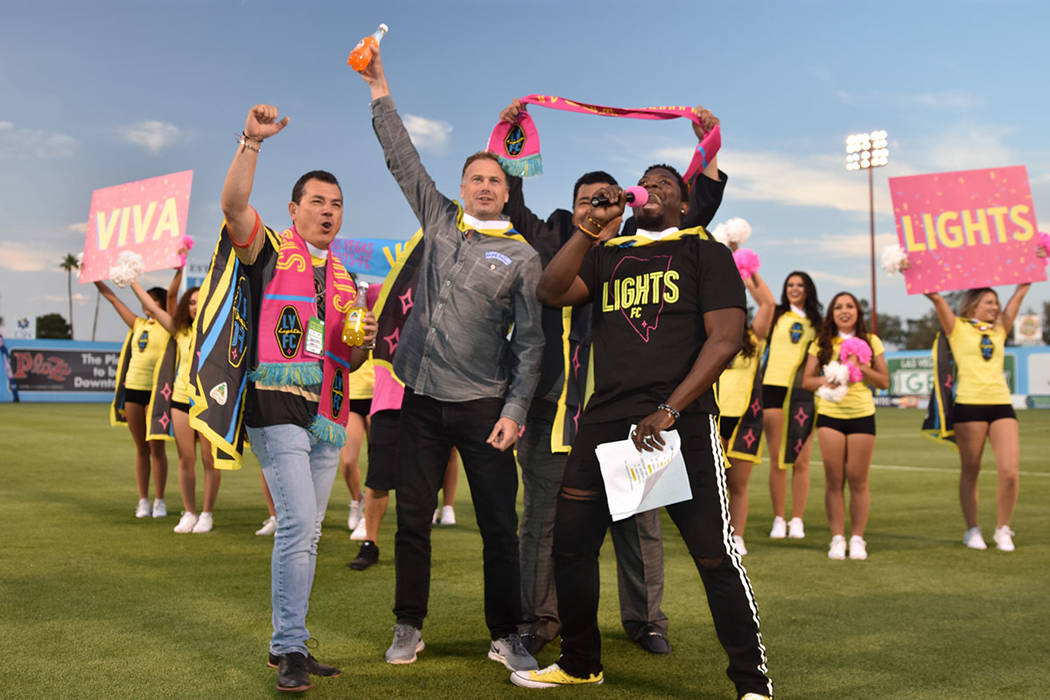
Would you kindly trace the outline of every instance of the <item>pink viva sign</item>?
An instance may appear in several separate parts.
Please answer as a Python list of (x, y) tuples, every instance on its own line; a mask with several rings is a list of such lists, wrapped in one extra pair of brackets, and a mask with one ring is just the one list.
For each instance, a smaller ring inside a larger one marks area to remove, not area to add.
[(192, 170), (175, 173), (96, 190), (92, 196), (80, 281), (85, 283), (109, 278), (109, 269), (122, 251), (131, 250), (142, 256), (145, 271), (176, 267), (181, 263), (178, 253), (185, 231), (192, 181)]
[(907, 254), (911, 267), (904, 273), (908, 294), (992, 286), (1046, 280), (1046, 273), (1042, 260), (1036, 257), (1037, 225), (1025, 166), (1006, 167), (890, 178), (889, 182), (899, 243)]

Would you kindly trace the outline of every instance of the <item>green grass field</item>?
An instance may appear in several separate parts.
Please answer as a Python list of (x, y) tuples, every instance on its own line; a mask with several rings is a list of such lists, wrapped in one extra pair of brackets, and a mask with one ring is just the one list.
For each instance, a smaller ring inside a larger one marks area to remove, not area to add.
[[(274, 695), (275, 672), (264, 667), (270, 630), (269, 577), (270, 539), (252, 535), (266, 515), (254, 458), (241, 471), (225, 474), (211, 535), (172, 534), (180, 508), (173, 446), (169, 447), (168, 518), (136, 520), (131, 441), (126, 430), (107, 427), (104, 405), (0, 405), (0, 644), (3, 697), (193, 697), (254, 698)], [(767, 539), (771, 517), (764, 464), (754, 471), (746, 564), (756, 591), (772, 675), (779, 698), (961, 698), (1024, 697), (1043, 691), (1047, 675), (1045, 642), (1050, 628), (1050, 412), (1021, 412), (1021, 496), (1014, 520), (1016, 553), (976, 552), (962, 547), (963, 524), (956, 499), (957, 456), (918, 435), (919, 411), (882, 408), (872, 478), (872, 514), (867, 534), (869, 561), (829, 562), (821, 467), (814, 464), (805, 541)], [(308, 627), (320, 644), (317, 658), (344, 668), (342, 679), (319, 679), (311, 697), (373, 697), (482, 698), (534, 694), (509, 684), (507, 671), (485, 658), (487, 639), (481, 605), (481, 547), (464, 478), (456, 504), (460, 525), (435, 530), (431, 613), (424, 631), (427, 648), (413, 666), (389, 666), (382, 659), (391, 637), (393, 585), (393, 516), (389, 513), (380, 534), (381, 563), (363, 573), (345, 567), (358, 549), (346, 536), (346, 488), (337, 480), (320, 549)], [(611, 546), (602, 558), (605, 686), (556, 693), (618, 698), (733, 697), (698, 576), (674, 528), (665, 515), (665, 600), (674, 652), (666, 657), (651, 657), (630, 642), (620, 627)], [(981, 523), (988, 539), (994, 526), (995, 465), (987, 453), (981, 481)], [(539, 655), (541, 666), (556, 659), (556, 644)]]

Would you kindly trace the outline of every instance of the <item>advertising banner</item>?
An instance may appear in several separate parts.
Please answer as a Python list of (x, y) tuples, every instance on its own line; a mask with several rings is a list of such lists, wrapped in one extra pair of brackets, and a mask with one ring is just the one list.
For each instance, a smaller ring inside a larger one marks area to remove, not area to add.
[(81, 393), (104, 392), (108, 395), (114, 392), (120, 352), (120, 344), (107, 343), (108, 349), (75, 349), (11, 347), (9, 351), (11, 372), (10, 381), (17, 386), (18, 392), (74, 392)]
[(145, 272), (176, 267), (181, 263), (177, 252), (182, 244), (188, 212), (193, 172), (189, 170), (96, 190), (93, 192), (80, 277), (82, 284), (109, 278), (109, 269), (122, 251), (131, 250), (142, 256)]
[(907, 253), (911, 268), (904, 273), (908, 294), (997, 286), (1046, 280), (1046, 272), (1042, 260), (1036, 257), (1037, 225), (1025, 166), (1006, 167), (889, 178), (899, 244)]

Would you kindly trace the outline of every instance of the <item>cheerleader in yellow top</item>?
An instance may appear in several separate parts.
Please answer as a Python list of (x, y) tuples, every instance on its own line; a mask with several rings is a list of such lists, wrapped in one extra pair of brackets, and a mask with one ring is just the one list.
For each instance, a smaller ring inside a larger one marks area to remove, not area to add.
[(770, 459), (769, 487), (775, 517), (770, 534), (771, 539), (789, 537), (800, 539), (804, 537), (803, 519), (809, 490), (809, 457), (812, 439), (808, 435), (792, 466), (792, 517), (790, 523), (785, 521), (787, 490), (787, 466), (781, 464), (781, 449), (785, 426), (784, 406), (789, 397), (797, 375), (805, 361), (807, 349), (821, 323), (821, 307), (812, 278), (806, 272), (796, 271), (789, 274), (784, 283), (780, 303), (775, 310), (772, 329), (768, 341), (768, 355), (763, 383), (763, 428)]
[[(131, 354), (124, 380), (124, 415), (136, 448), (135, 470), (139, 499), (135, 514), (136, 518), (165, 517), (167, 513), (164, 499), (168, 464), (164, 442), (160, 440), (147, 440), (147, 420), (146, 411), (153, 389), (154, 368), (164, 353), (170, 335), (147, 308), (143, 307), (144, 317), (140, 317), (128, 308), (103, 281), (95, 281), (99, 293), (110, 302), (130, 329), (130, 342), (126, 345)], [(167, 293), (163, 288), (155, 287), (145, 292), (161, 308), (166, 303)], [(154, 479), (155, 498), (151, 506), (148, 496), (151, 471)]]
[(1003, 309), (995, 291), (989, 288), (971, 289), (964, 294), (957, 317), (940, 294), (931, 292), (926, 295), (933, 303), (941, 327), (949, 343), (957, 370), (954, 404), (954, 433), (961, 461), (959, 496), (967, 530), (964, 536), (966, 547), (983, 550), (987, 548), (978, 524), (978, 501), (977, 486), (980, 463), (986, 436), (990, 442), (995, 455), (998, 477), (997, 500), (997, 525), (993, 538), (999, 550), (1010, 552), (1014, 550), (1013, 533), (1009, 526), (1018, 495), (1019, 429), (1003, 373), (1005, 339), (1030, 285), (1021, 283)]
[(837, 402), (817, 397), (816, 429), (825, 471), (825, 505), (832, 537), (828, 557), (839, 561), (846, 558), (844, 486), (849, 483), (851, 535), (848, 545), (850, 559), (863, 560), (868, 557), (864, 535), (870, 509), (869, 472), (875, 441), (875, 406), (870, 386), (885, 389), (890, 385), (882, 340), (868, 332), (863, 313), (857, 300), (851, 293), (841, 292), (832, 299), (816, 340), (810, 347), (803, 378), (803, 388), (815, 392), (823, 386), (834, 388), (839, 386), (835, 379), (821, 376), (822, 369), (831, 361), (840, 361), (842, 345), (854, 337), (864, 340), (870, 349), (870, 359), (863, 359), (853, 352), (842, 360), (859, 371), (861, 379), (848, 382), (848, 392)]
[(741, 349), (720, 376), (717, 383), (717, 398), (719, 409), (719, 426), (723, 449), (728, 456), (729, 467), (726, 476), (730, 494), (729, 509), (735, 550), (742, 556), (748, 552), (743, 538), (748, 512), (748, 499), (747, 486), (754, 462), (760, 460), (760, 453), (756, 451), (754, 460), (731, 456), (729, 449), (729, 441), (741, 418), (747, 410), (755, 376), (760, 363), (766, 337), (769, 332), (776, 303), (772, 292), (758, 273), (754, 272), (744, 280), (744, 284), (757, 305), (750, 327), (745, 329)]
[[(175, 304), (170, 304), (181, 281), (182, 268), (176, 271), (167, 308), (160, 308), (137, 282), (132, 282), (131, 287), (144, 306), (169, 333), (177, 348), (176, 370), (171, 399), (171, 417), (178, 457), (178, 472), (183, 512), (173, 531), (178, 534), (201, 534), (210, 532), (213, 526), (213, 511), (221, 481), (221, 473), (215, 469), (211, 446), (206, 437), (189, 425), (189, 411), (191, 403), (190, 375), (193, 358), (194, 323), (197, 313), (198, 287), (189, 288)], [(203, 509), (198, 512), (195, 489), (196, 444), (199, 439), (205, 479)]]

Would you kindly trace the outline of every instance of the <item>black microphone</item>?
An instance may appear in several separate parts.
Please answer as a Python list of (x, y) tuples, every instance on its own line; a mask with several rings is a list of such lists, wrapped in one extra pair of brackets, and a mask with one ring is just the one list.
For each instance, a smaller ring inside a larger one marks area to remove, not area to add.
[[(648, 200), (648, 192), (644, 187), (638, 186), (632, 186), (623, 190), (627, 204), (633, 208), (637, 208), (645, 205)], [(610, 205), (612, 202), (601, 193), (592, 197), (590, 201), (591, 205), (595, 207)]]

